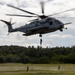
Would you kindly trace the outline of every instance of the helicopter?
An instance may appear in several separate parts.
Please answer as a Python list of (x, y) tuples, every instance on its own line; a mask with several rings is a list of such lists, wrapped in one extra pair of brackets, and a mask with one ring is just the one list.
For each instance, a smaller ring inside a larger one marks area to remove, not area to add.
[(13, 6), (9, 4), (6, 5), (8, 6), (15, 9), (22, 11), (26, 13), (30, 14), (32, 15), (25, 15), (11, 14), (7, 14), (5, 15), (12, 16), (26, 17), (30, 17), (28, 18), (33, 17), (39, 17), (37, 19), (31, 20), (33, 21), (28, 24), (26, 24), (23, 26), (16, 28), (13, 29), (12, 25), (16, 23), (12, 23), (11, 20), (9, 22), (4, 20), (0, 20), (1, 21), (5, 23), (8, 27), (8, 32), (10, 33), (20, 31), (18, 32), (23, 32), (24, 33), (23, 36), (28, 36), (36, 34), (39, 34), (40, 40), (40, 45), (42, 45), (42, 35), (47, 33), (54, 32), (58, 30), (60, 30), (62, 33), (63, 29), (67, 29), (68, 28), (64, 28), (64, 26), (72, 23), (73, 22), (65, 23), (64, 23), (57, 19), (53, 17), (51, 17), (51, 16), (60, 14), (66, 12), (70, 11), (75, 10), (75, 8), (69, 9), (61, 12), (55, 13), (51, 15), (46, 16), (44, 13), (44, 2), (40, 2), (41, 6), (41, 11), (42, 15), (39, 15), (35, 13), (27, 11), (28, 10), (24, 10), (20, 8)]

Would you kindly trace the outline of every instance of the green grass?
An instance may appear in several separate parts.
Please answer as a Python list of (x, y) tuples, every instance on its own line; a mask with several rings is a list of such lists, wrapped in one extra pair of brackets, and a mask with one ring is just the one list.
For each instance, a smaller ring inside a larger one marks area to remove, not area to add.
[[(75, 75), (75, 64), (60, 64), (61, 68), (60, 69), (59, 71), (58, 66), (59, 64), (24, 64), (12, 63), (8, 63), (6, 64), (0, 64), (0, 75)], [(26, 67), (29, 66), (29, 70), (27, 73)]]

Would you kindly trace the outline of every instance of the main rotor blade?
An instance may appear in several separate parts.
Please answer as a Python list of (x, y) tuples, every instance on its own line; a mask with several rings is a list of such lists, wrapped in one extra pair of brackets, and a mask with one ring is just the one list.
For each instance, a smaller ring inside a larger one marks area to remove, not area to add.
[(44, 2), (42, 1), (40, 2), (41, 6), (41, 10), (43, 15), (44, 15)]
[(27, 11), (22, 9), (8, 4), (6, 5), (8, 6), (19, 10), (30, 14), (39, 16), (40, 15)]
[(69, 9), (61, 12), (55, 13), (51, 15), (48, 16), (50, 16), (57, 15), (63, 13), (70, 11), (75, 10), (75, 8), (71, 8), (73, 9)]
[(35, 16), (23, 15), (11, 14), (5, 14), (9, 16), (13, 16), (24, 17), (38, 17), (36, 16)]

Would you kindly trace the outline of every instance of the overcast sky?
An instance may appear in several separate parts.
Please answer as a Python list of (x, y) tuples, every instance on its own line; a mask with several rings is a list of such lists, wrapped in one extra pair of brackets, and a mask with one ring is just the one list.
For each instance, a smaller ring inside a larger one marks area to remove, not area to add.
[[(43, 35), (43, 47), (49, 46), (47, 47), (63, 46), (68, 47), (66, 46), (71, 46), (75, 45), (75, 10), (71, 11), (57, 15), (51, 17), (54, 17), (63, 22), (63, 23), (72, 22), (72, 24), (70, 25), (64, 26), (68, 28), (67, 30), (63, 30), (63, 32), (58, 31), (46, 34)], [(27, 13), (17, 10), (7, 6), (6, 4), (10, 4), (17, 7), (22, 8), (35, 13), (40, 14), (41, 14), (41, 9), (39, 3), (40, 0), (12, 0), (14, 1), (10, 0), (0, 0), (0, 19), (6, 20), (9, 21), (10, 19), (11, 18), (12, 18), (12, 22), (15, 22), (16, 20), (16, 24), (12, 26), (14, 27), (13, 28), (22, 26), (26, 24), (27, 23), (29, 23), (27, 22), (34, 19), (34, 18), (14, 17), (4, 15), (7, 14), (27, 14)], [(19, 32), (11, 33), (8, 35), (7, 36), (8, 32), (8, 29), (6, 25), (2, 22), (0, 22), (0, 45), (13, 45), (26, 46), (30, 46), (34, 45), (35, 47), (39, 45), (40, 40), (39, 35), (34, 35), (27, 37), (21, 35), (23, 34)], [(60, 12), (68, 9), (75, 8), (75, 0), (44, 0), (45, 2), (45, 15), (50, 15), (54, 13)]]

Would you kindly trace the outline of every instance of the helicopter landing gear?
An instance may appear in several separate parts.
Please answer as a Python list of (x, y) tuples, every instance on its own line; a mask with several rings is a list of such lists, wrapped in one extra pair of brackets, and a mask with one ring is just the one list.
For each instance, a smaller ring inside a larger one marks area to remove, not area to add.
[(64, 29), (60, 29), (61, 33), (63, 30)]
[(42, 34), (39, 35), (40, 39), (40, 47), (42, 44)]
[[(61, 33), (63, 30), (64, 29), (60, 29)], [(63, 28), (66, 29), (67, 31), (67, 28)]]

